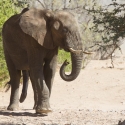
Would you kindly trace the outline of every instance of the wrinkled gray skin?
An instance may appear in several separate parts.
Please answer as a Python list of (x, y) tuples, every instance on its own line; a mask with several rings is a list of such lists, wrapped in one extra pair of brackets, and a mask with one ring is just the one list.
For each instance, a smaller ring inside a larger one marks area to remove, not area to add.
[(17, 110), (19, 107), (19, 86), (21, 75), (21, 71), (25, 71), (30, 73), (30, 77), (32, 84), (34, 92), (34, 97), (36, 105), (36, 113), (46, 113), (51, 112), (49, 101), (50, 96), (54, 77), (55, 75), (57, 61), (58, 47), (62, 48), (66, 51), (71, 53), (72, 67), (71, 74), (67, 75), (65, 73), (65, 68), (67, 64), (66, 60), (60, 69), (60, 75), (64, 81), (71, 81), (77, 78), (79, 74), (81, 67), (83, 54), (82, 51), (82, 43), (76, 19), (74, 17), (71, 13), (64, 11), (59, 11), (53, 12), (49, 10), (30, 9), (22, 12), (11, 17), (6, 21), (3, 27), (2, 33), (3, 39), (3, 44), (5, 56), (6, 61), (10, 77), (11, 84), (11, 88), (10, 103), (7, 109), (10, 110)]

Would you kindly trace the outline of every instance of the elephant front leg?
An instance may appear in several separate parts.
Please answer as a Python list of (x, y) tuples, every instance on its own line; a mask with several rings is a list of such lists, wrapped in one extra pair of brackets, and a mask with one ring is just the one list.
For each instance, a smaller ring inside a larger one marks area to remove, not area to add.
[(36, 86), (37, 91), (38, 99), (36, 110), (36, 113), (40, 113), (41, 114), (51, 112), (50, 108), (49, 99), (49, 90), (45, 82), (43, 74), (43, 69), (41, 68), (34, 68), (36, 69), (31, 69), (30, 71), (30, 75), (32, 84)]
[(52, 88), (55, 74), (56, 70), (57, 62), (57, 55), (56, 54), (49, 59), (45, 60), (44, 69), (44, 75), (45, 81), (47, 85), (49, 90), (49, 94), (51, 95)]
[[(36, 109), (36, 113), (40, 113), (40, 114), (52, 112), (51, 107), (50, 109), (49, 97), (50, 93), (49, 95), (49, 90), (45, 82), (46, 81), (43, 81), (42, 86), (40, 85), (38, 85), (37, 89), (38, 87), (38, 101)], [(40, 88), (41, 86), (43, 88)]]

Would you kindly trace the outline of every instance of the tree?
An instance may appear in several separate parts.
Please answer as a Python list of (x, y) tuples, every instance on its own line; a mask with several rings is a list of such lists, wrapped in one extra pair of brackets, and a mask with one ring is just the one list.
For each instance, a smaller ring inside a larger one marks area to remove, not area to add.
[(89, 9), (84, 8), (88, 11), (88, 14), (91, 14), (93, 17), (93, 24), (95, 24), (91, 27), (91, 31), (92, 30), (97, 33), (100, 33), (102, 37), (101, 36), (101, 40), (106, 46), (106, 44), (109, 45), (109, 44), (113, 46), (114, 46), (114, 48), (112, 52), (116, 51), (114, 50), (120, 47), (118, 46), (121, 45), (121, 41), (123, 37), (124, 39), (125, 33), (124, 34), (125, 26), (125, 4), (121, 4), (116, 2), (116, 0), (112, 0), (112, 3), (105, 7), (101, 7), (101, 6), (98, 8), (93, 7)]

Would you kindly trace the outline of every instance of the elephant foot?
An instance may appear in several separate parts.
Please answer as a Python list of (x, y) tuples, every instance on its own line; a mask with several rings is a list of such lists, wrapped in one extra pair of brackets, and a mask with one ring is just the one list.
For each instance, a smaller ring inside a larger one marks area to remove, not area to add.
[(19, 105), (11, 104), (13, 105), (9, 105), (7, 108), (7, 110), (14, 111), (20, 110), (19, 109)]
[(20, 103), (22, 103), (24, 101), (27, 95), (26, 93), (22, 93), (20, 97), (20, 101), (19, 99)]
[(36, 109), (36, 114), (47, 114), (52, 112), (52, 109), (50, 108), (43, 108), (41, 109)]
[[(37, 106), (35, 110), (36, 112), (36, 114), (41, 114), (46, 115), (51, 112), (52, 112), (52, 109), (50, 107), (49, 100), (44, 101), (46, 100), (42, 101), (42, 102), (37, 104)], [(35, 102), (35, 104), (36, 104), (36, 103)]]

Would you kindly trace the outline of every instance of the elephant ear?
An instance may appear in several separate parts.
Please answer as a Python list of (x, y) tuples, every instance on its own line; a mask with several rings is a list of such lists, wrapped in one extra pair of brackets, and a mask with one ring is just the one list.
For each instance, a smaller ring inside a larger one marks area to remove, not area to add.
[(44, 10), (45, 11), (36, 9), (30, 9), (30, 10), (21, 15), (20, 22), (19, 24), (24, 33), (25, 33), (31, 36), (42, 46), (48, 49), (53, 49), (54, 47), (54, 45), (52, 37), (51, 30), (48, 29), (49, 24), (48, 24), (52, 18), (53, 16), (53, 15), (50, 11)]

